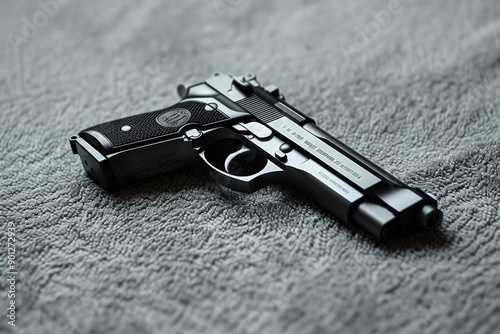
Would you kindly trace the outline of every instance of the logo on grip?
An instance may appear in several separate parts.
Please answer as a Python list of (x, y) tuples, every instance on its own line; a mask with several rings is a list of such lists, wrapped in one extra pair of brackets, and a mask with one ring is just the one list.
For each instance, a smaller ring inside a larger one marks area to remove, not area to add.
[(170, 128), (178, 127), (187, 123), (191, 116), (189, 110), (181, 108), (176, 108), (167, 111), (157, 116), (156, 120), (159, 125)]

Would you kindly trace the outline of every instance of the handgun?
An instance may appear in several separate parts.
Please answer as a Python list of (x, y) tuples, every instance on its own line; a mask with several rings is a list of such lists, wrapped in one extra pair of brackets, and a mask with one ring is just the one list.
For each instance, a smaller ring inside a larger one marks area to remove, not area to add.
[(133, 182), (182, 168), (202, 166), (214, 180), (223, 186), (240, 192), (251, 193), (268, 185), (287, 184), (300, 190), (348, 225), (358, 225), (379, 239), (384, 240), (408, 236), (437, 228), (442, 222), (442, 213), (438, 208), (435, 196), (406, 184), (317, 126), (314, 120), (287, 102), (276, 85), (262, 87), (253, 73), (240, 76), (215, 73), (203, 82), (189, 86), (179, 85), (177, 89), (181, 101), (169, 107), (96, 125), (85, 129), (69, 139), (72, 152), (79, 155), (84, 169), (90, 177), (104, 189), (111, 191)]

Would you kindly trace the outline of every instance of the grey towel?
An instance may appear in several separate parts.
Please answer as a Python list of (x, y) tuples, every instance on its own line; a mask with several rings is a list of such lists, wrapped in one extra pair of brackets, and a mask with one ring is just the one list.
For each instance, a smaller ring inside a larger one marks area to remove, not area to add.
[[(16, 327), (8, 326), (7, 293), (10, 287), (4, 267), (0, 279), (0, 332), (11, 329), (18, 333), (462, 333), (497, 333), (500, 325), (500, 213), (498, 209), (500, 197), (500, 7), (497, 0), (459, 1), (289, 1), (212, 0), (208, 1), (92, 1), (7, 1), (0, 5), (1, 59), (0, 69), (1, 155), (1, 263), (7, 263), (7, 223), (14, 223), (16, 236)], [(294, 188), (273, 186), (247, 196), (223, 188), (198, 169), (178, 171), (127, 187), (110, 195), (85, 176), (78, 157), (71, 154), (67, 138), (83, 128), (109, 120), (161, 108), (177, 102), (176, 85), (201, 82), (217, 70), (234, 75), (254, 71), (263, 84), (277, 84), (289, 102), (313, 118), (324, 129), (398, 177), (437, 196), (445, 217), (442, 230), (382, 245), (356, 227), (346, 226)]]

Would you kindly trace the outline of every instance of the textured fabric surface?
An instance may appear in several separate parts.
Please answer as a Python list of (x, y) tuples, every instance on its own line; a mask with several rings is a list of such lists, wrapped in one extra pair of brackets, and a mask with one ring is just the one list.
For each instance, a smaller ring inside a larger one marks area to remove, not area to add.
[[(497, 0), (461, 1), (369, 1), (135, 1), (77, 1), (49, 7), (34, 1), (3, 1), (0, 6), (1, 204), (0, 208), (2, 263), (6, 263), (7, 222), (15, 221), (17, 237), (16, 328), (7, 325), (7, 278), (3, 268), (0, 283), (0, 332), (11, 330), (20, 333), (267, 333), (494, 333), (500, 325), (500, 213), (498, 207), (500, 196), (500, 7)], [(234, 75), (254, 71), (263, 84), (278, 84), (288, 101), (317, 120), (320, 126), (409, 184), (435, 194), (445, 215), (442, 230), (382, 245), (357, 228), (346, 226), (298, 191), (288, 187), (272, 186), (246, 196), (218, 186), (202, 170), (183, 170), (135, 184), (110, 195), (85, 176), (79, 158), (71, 154), (68, 137), (91, 125), (177, 103), (176, 85), (201, 82), (217, 70)]]

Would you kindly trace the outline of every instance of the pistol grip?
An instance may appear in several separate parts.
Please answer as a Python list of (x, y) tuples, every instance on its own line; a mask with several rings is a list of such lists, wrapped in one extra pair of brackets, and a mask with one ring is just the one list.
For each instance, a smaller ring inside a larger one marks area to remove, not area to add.
[(213, 127), (228, 120), (228, 116), (219, 110), (215, 104), (193, 100), (179, 102), (171, 107), (120, 119), (93, 126), (82, 131), (76, 136), (69, 138), (73, 153), (80, 155), (84, 169), (95, 181), (108, 191), (112, 191), (116, 188), (135, 181), (166, 172), (181, 168), (192, 163), (196, 158), (191, 145), (183, 140), (185, 131), (192, 127), (203, 128)]
[(174, 136), (180, 132), (184, 127), (193, 124), (201, 127), (222, 122), (228, 118), (227, 116), (209, 104), (197, 101), (182, 101), (170, 107), (137, 115), (123, 118), (93, 126), (80, 132), (78, 135), (94, 145), (96, 149), (102, 153), (110, 153), (118, 150), (156, 141)]

